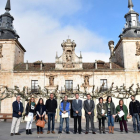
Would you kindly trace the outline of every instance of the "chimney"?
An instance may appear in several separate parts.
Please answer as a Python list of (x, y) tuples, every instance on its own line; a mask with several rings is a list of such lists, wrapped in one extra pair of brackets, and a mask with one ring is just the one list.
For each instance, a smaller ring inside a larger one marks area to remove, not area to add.
[(41, 60), (40, 66), (40, 70), (42, 70), (42, 62)]
[(97, 64), (97, 60), (95, 60), (95, 69), (98, 69)]
[(110, 69), (112, 69), (112, 64), (111, 59), (109, 63), (110, 65)]
[(28, 70), (28, 59), (26, 62), (26, 70)]

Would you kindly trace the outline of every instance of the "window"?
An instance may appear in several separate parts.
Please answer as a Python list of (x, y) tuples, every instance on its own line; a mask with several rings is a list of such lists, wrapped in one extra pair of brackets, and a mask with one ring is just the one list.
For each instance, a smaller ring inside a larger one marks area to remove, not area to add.
[(73, 81), (71, 80), (66, 80), (65, 83), (66, 89), (64, 90), (69, 91), (73, 91)]
[(101, 79), (100, 82), (100, 86), (102, 86), (102, 91), (106, 91), (107, 89), (107, 79)]
[(31, 83), (31, 91), (33, 92), (37, 92), (38, 90), (38, 80), (32, 80)]

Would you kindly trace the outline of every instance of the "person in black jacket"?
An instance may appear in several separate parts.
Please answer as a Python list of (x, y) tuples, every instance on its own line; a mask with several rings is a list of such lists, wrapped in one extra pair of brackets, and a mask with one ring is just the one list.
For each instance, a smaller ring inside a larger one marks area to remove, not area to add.
[[(139, 117), (140, 109), (140, 105), (139, 101), (135, 100), (135, 96), (131, 96), (131, 100), (132, 100), (129, 105), (129, 110), (130, 114), (132, 117), (133, 122), (133, 126), (134, 132), (132, 133), (136, 133), (136, 128), (139, 134), (140, 132), (140, 128)], [(136, 126), (136, 119), (137, 121), (137, 129)]]
[[(42, 98), (40, 98), (36, 107), (36, 111), (37, 117), (36, 115), (36, 120), (40, 120), (38, 119), (44, 120), (45, 118), (46, 112), (46, 108), (44, 104), (44, 102)], [(38, 126), (37, 127), (37, 134), (39, 134), (39, 131), (42, 135), (43, 133), (43, 128)]]
[(48, 130), (47, 134), (50, 134), (50, 125), (52, 119), (52, 133), (55, 134), (54, 128), (55, 124), (55, 115), (57, 107), (57, 102), (54, 98), (54, 95), (52, 94), (50, 94), (50, 100), (49, 98), (46, 102), (46, 107), (48, 114)]
[(19, 128), (20, 124), (23, 111), (24, 107), (23, 109), (23, 105), (20, 101), (20, 96), (17, 96), (16, 99), (15, 103), (14, 101), (12, 105), (13, 107), (13, 116), (11, 128), (11, 136), (13, 136), (14, 134), (15, 131), (15, 135), (19, 135), (20, 135), (19, 130)]
[(27, 116), (31, 118), (31, 121), (27, 122), (26, 127), (26, 134), (29, 135), (27, 134), (32, 134), (32, 131), (31, 131), (33, 119), (35, 115), (35, 108), (36, 106), (35, 99), (36, 98), (32, 97), (27, 104), (26, 109), (26, 118)]

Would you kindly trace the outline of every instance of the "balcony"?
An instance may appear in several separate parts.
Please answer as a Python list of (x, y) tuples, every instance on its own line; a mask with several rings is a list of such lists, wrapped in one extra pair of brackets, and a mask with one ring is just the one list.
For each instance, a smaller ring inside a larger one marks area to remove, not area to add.
[(61, 88), (61, 94), (71, 93), (72, 94), (76, 93), (78, 90), (78, 88), (76, 87), (74, 88)]

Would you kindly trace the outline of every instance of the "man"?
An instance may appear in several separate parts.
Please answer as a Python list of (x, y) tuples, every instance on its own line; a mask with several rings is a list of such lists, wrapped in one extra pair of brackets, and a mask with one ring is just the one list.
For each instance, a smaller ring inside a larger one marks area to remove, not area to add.
[(80, 135), (81, 133), (81, 122), (82, 110), (81, 112), (82, 108), (82, 100), (79, 99), (79, 95), (77, 92), (75, 96), (76, 98), (77, 99), (73, 100), (72, 105), (73, 112), (74, 122), (74, 134), (76, 134), (77, 132), (77, 119), (78, 121), (78, 132)]
[[(71, 108), (70, 105), (71, 107), (70, 101), (69, 103), (67, 99), (69, 98), (66, 96), (64, 96), (64, 100), (61, 102), (60, 107), (60, 122), (59, 133), (58, 131), (59, 135), (61, 132), (62, 134), (63, 124), (64, 119), (65, 119), (66, 123), (66, 133), (69, 134), (70, 134), (69, 129), (69, 123), (70, 109)], [(69, 115), (65, 117), (67, 118), (64, 118), (63, 119), (62, 114), (66, 114), (64, 115), (68, 114)]]
[(12, 105), (13, 109), (13, 116), (11, 128), (11, 136), (13, 136), (15, 132), (15, 136), (16, 135), (20, 135), (19, 130), (19, 128), (20, 124), (23, 111), (23, 105), (20, 101), (20, 96), (17, 96), (16, 98), (16, 102), (15, 100)]
[(85, 134), (88, 134), (89, 132), (89, 121), (90, 119), (91, 123), (92, 134), (96, 134), (95, 131), (94, 124), (93, 120), (94, 122), (94, 109), (95, 107), (94, 102), (95, 101), (91, 100), (91, 95), (89, 94), (87, 94), (87, 100), (85, 101), (84, 102), (85, 115), (86, 119), (86, 130)]
[(47, 134), (50, 134), (50, 125), (52, 119), (52, 133), (55, 134), (54, 128), (55, 124), (55, 115), (57, 107), (57, 102), (54, 98), (54, 95), (52, 94), (50, 94), (50, 100), (49, 98), (46, 102), (46, 107), (48, 114), (48, 130)]
[(136, 119), (137, 121), (137, 130), (139, 134), (140, 132), (140, 128), (139, 117), (140, 109), (140, 105), (139, 101), (135, 100), (135, 95), (134, 97), (132, 94), (131, 99), (132, 100), (129, 105), (129, 110), (130, 114), (132, 117), (133, 122), (133, 126), (134, 132), (132, 133), (136, 133)]

